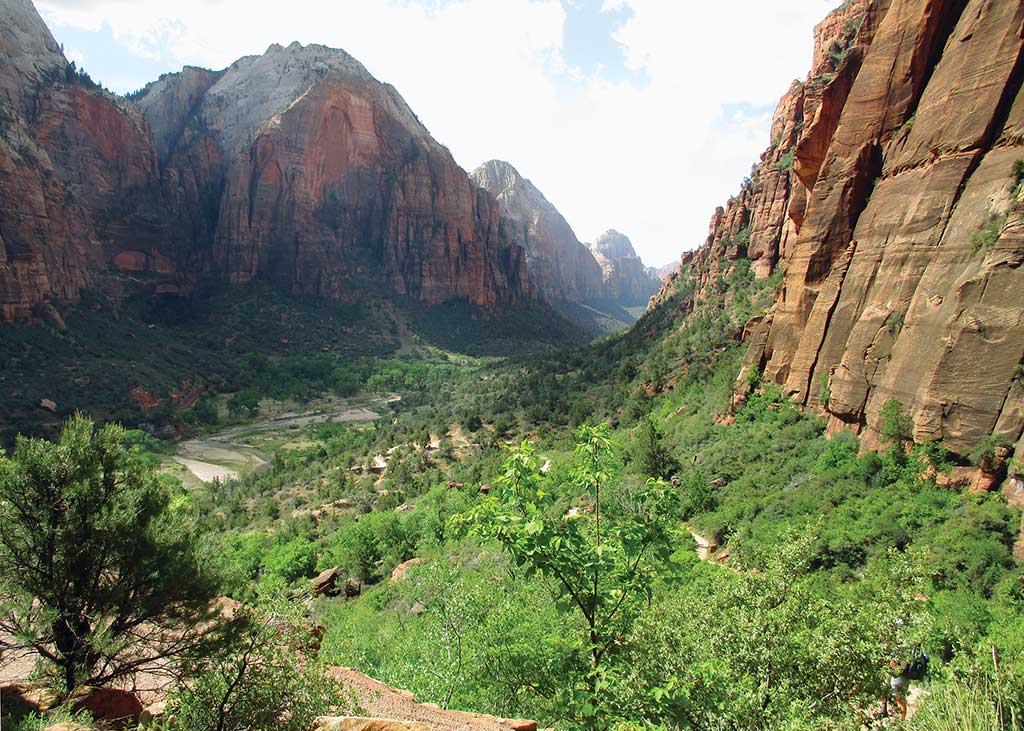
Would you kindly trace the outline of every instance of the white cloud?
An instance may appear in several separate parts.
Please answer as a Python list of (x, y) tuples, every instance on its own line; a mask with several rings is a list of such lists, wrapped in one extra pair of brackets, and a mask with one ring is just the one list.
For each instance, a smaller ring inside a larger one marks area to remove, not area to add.
[(645, 69), (647, 82), (642, 88), (593, 78), (567, 77), (561, 51), (564, 14), (558, 0), (458, 0), (432, 4), (375, 0), (291, 0), (286, 4), (247, 0), (38, 0), (37, 4), (50, 25), (97, 29), (108, 22), (116, 38), (142, 56), (218, 68), (242, 55), (260, 53), (272, 43), (314, 42), (343, 48), (361, 60), (374, 75), (395, 85), (435, 136), (467, 170), (492, 157), (507, 159), (535, 182), (586, 241), (610, 226), (629, 234), (648, 264), (663, 264), (702, 242), (712, 210), (734, 191), (768, 141), (770, 114), (730, 115), (726, 124), (722, 117), (723, 104), (774, 105), (793, 79), (809, 68), (813, 25), (834, 5), (824, 0), (720, 0), (710, 3), (675, 0), (604, 0), (606, 9), (629, 5), (635, 13), (617, 34), (631, 67)]
[(84, 55), (81, 51), (71, 48), (65, 48), (64, 51), (65, 58), (69, 61), (73, 62), (80, 68), (84, 68), (85, 59)]

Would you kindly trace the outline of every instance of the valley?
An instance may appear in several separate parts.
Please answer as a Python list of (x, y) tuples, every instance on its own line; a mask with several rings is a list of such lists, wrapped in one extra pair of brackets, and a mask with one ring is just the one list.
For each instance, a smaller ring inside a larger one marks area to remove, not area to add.
[[(815, 27), (810, 70), (776, 105), (766, 149), (697, 242), (679, 242), (679, 264), (653, 271), (638, 254), (644, 244), (613, 228), (585, 243), (538, 186), (501, 158), (465, 171), (398, 92), (342, 49), (287, 41), (214, 70), (186, 65), (125, 96), (106, 91), (72, 63), (30, 0), (0, 0), (0, 709), (4, 731), (425, 731), (451, 729), (598, 731), (1020, 731), (1024, 708), (1024, 22), (1019, 0), (846, 0)], [(646, 181), (612, 182), (624, 196), (641, 196)]]
[(171, 461), (191, 473), (191, 479), (180, 470), (175, 470), (165, 460), (163, 469), (170, 474), (176, 474), (186, 488), (195, 487), (195, 480), (206, 483), (218, 480), (236, 479), (249, 474), (258, 474), (269, 466), (269, 458), (274, 450), (301, 447), (303, 443), (290, 441), (305, 434), (302, 427), (318, 424), (365, 423), (381, 418), (384, 411), (401, 397), (393, 396), (373, 399), (350, 399), (335, 403), (327, 402), (312, 410), (294, 413), (284, 413), (265, 420), (250, 422), (217, 430), (179, 442), (175, 445)]

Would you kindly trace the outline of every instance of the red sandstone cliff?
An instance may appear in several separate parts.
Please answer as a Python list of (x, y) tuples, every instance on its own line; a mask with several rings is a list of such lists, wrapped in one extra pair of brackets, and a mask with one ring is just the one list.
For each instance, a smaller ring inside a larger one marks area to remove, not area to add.
[(737, 389), (744, 391), (746, 370), (756, 368), (801, 403), (826, 409), (833, 427), (863, 431), (870, 444), (876, 438), (880, 411), (889, 398), (899, 398), (912, 417), (917, 442), (939, 442), (960, 455), (989, 434), (1008, 446), (1019, 442), (1024, 421), (1021, 363), (1024, 356), (1024, 210), (1019, 183), (1024, 171), (1014, 165), (1024, 158), (1024, 3), (1014, 0), (851, 0), (817, 27), (814, 66), (806, 83), (795, 82), (778, 107), (772, 129), (772, 144), (737, 197), (715, 212), (706, 244), (683, 257), (682, 272), (668, 281), (663, 297), (684, 277), (696, 277), (699, 291), (716, 277), (721, 262), (748, 258), (758, 276), (782, 271), (781, 287), (769, 316), (749, 327), (749, 347)]
[(287, 290), (349, 300), (381, 288), (433, 303), (459, 297), (485, 307), (538, 298), (528, 270), (525, 251), (502, 223), (498, 201), (471, 181), (443, 146), (434, 141), (394, 88), (377, 81), (346, 53), (317, 46), (272, 46), (265, 55), (243, 58), (221, 73), (189, 68), (156, 81), (130, 101), (113, 96), (69, 73), (67, 62), (29, 0), (0, 0), (0, 117), (0, 322), (38, 317), (78, 301), (83, 289), (95, 289), (116, 300), (134, 291), (168, 294), (184, 293), (202, 278), (244, 283), (259, 277)]
[(130, 105), (70, 72), (62, 53), (28, 0), (4, 0), (0, 5), (4, 22), (0, 28), (0, 194), (0, 320), (21, 319), (54, 311), (50, 305), (78, 300), (80, 289), (100, 286), (118, 255), (128, 244), (153, 256), (154, 269), (173, 269), (173, 263), (159, 255), (158, 246), (164, 238), (165, 214), (158, 203), (156, 155), (144, 120)]

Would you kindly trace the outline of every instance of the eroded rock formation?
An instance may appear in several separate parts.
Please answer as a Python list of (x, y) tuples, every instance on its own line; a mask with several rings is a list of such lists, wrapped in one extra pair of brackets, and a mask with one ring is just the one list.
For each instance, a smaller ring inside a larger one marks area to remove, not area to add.
[[(42, 316), (51, 304), (78, 300), (80, 290), (97, 285), (122, 249), (152, 250), (161, 236), (162, 211), (156, 203), (157, 179), (156, 155), (142, 116), (127, 103), (99, 89), (74, 72), (28, 0), (3, 0), (0, 9), (4, 21), (0, 29), (0, 260), (0, 321)], [(174, 265), (157, 256), (155, 268)]]
[(1024, 204), (1021, 199), (1024, 152), (1024, 3), (1002, 0), (850, 0), (817, 27), (814, 66), (806, 83), (795, 82), (778, 107), (772, 127), (772, 144), (739, 194), (714, 214), (706, 244), (683, 257), (683, 271), (665, 286), (676, 287), (678, 277), (696, 277), (697, 295), (726, 268), (745, 258), (759, 277), (780, 271), (780, 287), (772, 312), (747, 328), (749, 348), (737, 389), (747, 389), (746, 371), (755, 367), (799, 402), (828, 411), (832, 429), (851, 428), (877, 444), (881, 408), (891, 397), (899, 400), (912, 418), (917, 442), (936, 442), (961, 455), (989, 435), (1008, 446), (1019, 440), (1024, 420), (1021, 364), (1024, 348)]
[(606, 297), (628, 307), (645, 306), (660, 289), (661, 279), (654, 270), (646, 267), (637, 255), (629, 238), (613, 229), (609, 229), (589, 247), (602, 270)]
[(570, 226), (556, 209), (530, 181), (524, 178), (506, 161), (492, 160), (479, 167), (472, 175), (474, 180), (498, 199), (509, 236), (518, 242), (527, 253), (528, 268), (539, 289), (547, 300), (603, 301), (625, 307), (645, 306), (660, 286), (660, 277), (641, 262), (628, 238), (610, 229), (591, 247), (580, 243)]
[(540, 299), (646, 304), (653, 280), (632, 251), (597, 260), (543, 195), (508, 164), (492, 160), (470, 178), (432, 137), (393, 87), (375, 80), (358, 61), (342, 51), (314, 45), (271, 46), (264, 55), (245, 57), (220, 72), (191, 67), (164, 76), (127, 100), (105, 92), (71, 67), (29, 0), (0, 0), (0, 119), (0, 321), (59, 320), (61, 310), (73, 305), (90, 289), (115, 302), (137, 292), (164, 297), (188, 296), (201, 281), (243, 284), (260, 278), (288, 291), (353, 301), (370, 291), (390, 291), (434, 304), (456, 298), (487, 307)]
[(507, 228), (507, 235), (514, 240), (526, 251), (529, 269), (538, 287), (549, 300), (565, 299), (585, 301), (604, 298), (602, 270), (588, 248), (579, 241), (567, 221), (532, 182), (522, 177), (510, 163), (492, 159), (479, 167), (470, 175), (476, 183), (497, 198), (503, 215), (502, 225)]
[(184, 294), (203, 278), (241, 284), (260, 277), (291, 291), (351, 300), (370, 289), (384, 289), (432, 303), (459, 297), (484, 307), (508, 304), (540, 296), (528, 272), (526, 252), (501, 219), (497, 200), (478, 187), (430, 135), (392, 86), (378, 82), (348, 53), (318, 46), (272, 46), (265, 54), (241, 59), (220, 73), (190, 67), (159, 79), (129, 101), (109, 94), (73, 73), (29, 0), (1, 0), (0, 65), (0, 305), (0, 321), (39, 317), (40, 310), (76, 303), (85, 289), (96, 289), (114, 300), (137, 290), (166, 295)]

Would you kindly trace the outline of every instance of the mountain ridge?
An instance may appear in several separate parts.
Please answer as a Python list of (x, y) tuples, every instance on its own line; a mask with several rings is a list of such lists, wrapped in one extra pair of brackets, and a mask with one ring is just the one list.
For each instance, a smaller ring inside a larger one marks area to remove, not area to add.
[(207, 280), (242, 284), (262, 277), (289, 291), (349, 301), (378, 288), (433, 304), (462, 298), (475, 305), (497, 308), (540, 300), (519, 245), (505, 237), (496, 201), (474, 185), (444, 146), (435, 141), (394, 88), (377, 81), (349, 54), (322, 46), (272, 45), (264, 55), (245, 57), (220, 72), (191, 67), (164, 76), (129, 98), (115, 97), (74, 73), (30, 1), (2, 0), (3, 16), (17, 19), (5, 33), (3, 51), (19, 63), (6, 63), (0, 77), (6, 125), (0, 143), (3, 201), (0, 224), (0, 318), (6, 322), (52, 318), (77, 303), (83, 290), (95, 290), (116, 301), (139, 292), (162, 298), (189, 297)]
[[(609, 302), (624, 307), (645, 306), (658, 288), (625, 236), (626, 248), (606, 257), (580, 241), (571, 227), (559, 211), (530, 180), (522, 176), (511, 163), (494, 159), (479, 165), (471, 175), (475, 182), (498, 199), (504, 217), (513, 225), (514, 233), (527, 253), (528, 262), (542, 292), (548, 300), (573, 300), (583, 303)], [(635, 258), (637, 263), (617, 264), (617, 259)]]

